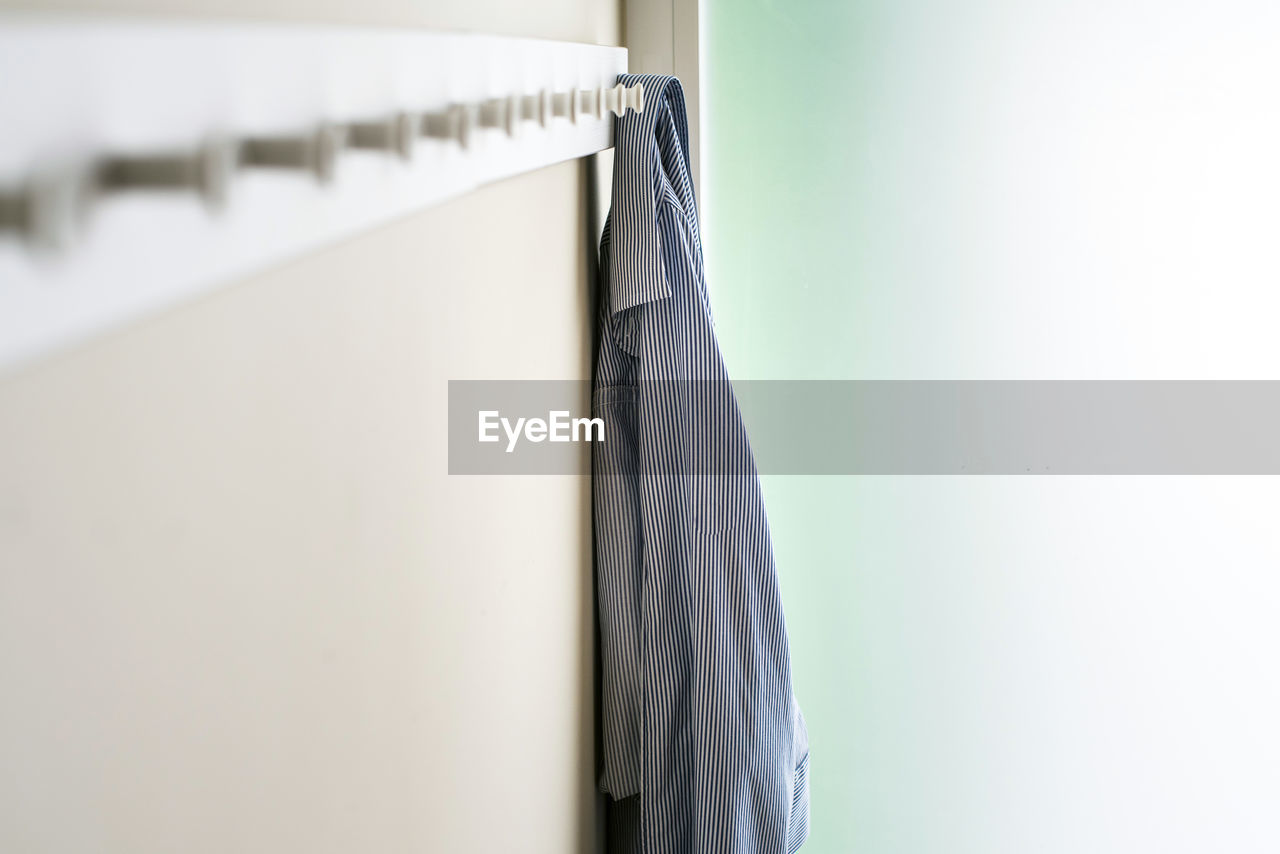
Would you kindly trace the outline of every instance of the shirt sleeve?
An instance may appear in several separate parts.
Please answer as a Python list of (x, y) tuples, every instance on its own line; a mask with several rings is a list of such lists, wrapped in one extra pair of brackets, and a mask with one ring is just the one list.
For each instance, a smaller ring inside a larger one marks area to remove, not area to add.
[[(677, 78), (668, 75), (619, 75), (619, 82), (628, 86), (644, 86), (645, 110), (640, 113), (629, 112), (615, 122), (615, 167), (611, 201), (613, 231), (609, 269), (609, 311), (615, 316), (635, 307), (669, 297), (671, 289), (664, 272), (658, 217), (658, 205), (664, 191), (662, 165), (657, 143), (657, 127), (667, 114), (684, 119), (683, 90)], [(688, 160), (687, 125), (682, 120), (679, 125), (684, 156)]]

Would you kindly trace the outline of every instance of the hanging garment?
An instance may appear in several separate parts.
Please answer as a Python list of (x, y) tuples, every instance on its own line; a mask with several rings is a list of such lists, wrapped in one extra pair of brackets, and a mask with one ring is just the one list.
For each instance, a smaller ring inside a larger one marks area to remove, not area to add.
[(605, 423), (605, 441), (594, 443), (594, 516), (602, 663), (603, 791), (610, 795), (609, 850), (655, 854), (783, 854), (797, 850), (808, 834), (808, 742), (802, 715), (793, 698), (788, 643), (762, 494), (742, 418), (717, 343), (705, 284), (696, 207), (689, 169), (687, 127), (682, 89), (674, 77), (623, 74), (620, 83), (644, 86), (646, 110), (617, 119), (612, 202), (602, 241), (601, 335), (592, 406)]

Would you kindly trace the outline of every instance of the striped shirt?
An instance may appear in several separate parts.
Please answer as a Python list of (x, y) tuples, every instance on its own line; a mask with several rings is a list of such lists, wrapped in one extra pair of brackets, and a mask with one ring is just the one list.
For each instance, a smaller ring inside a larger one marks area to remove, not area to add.
[(611, 205), (602, 240), (601, 334), (593, 400), (596, 415), (606, 420), (605, 441), (594, 445), (594, 518), (602, 664), (603, 790), (611, 796), (610, 850), (657, 854), (741, 852), (780, 854), (797, 850), (808, 831), (808, 742), (802, 715), (793, 697), (787, 637), (764, 504), (744, 425), (717, 342), (704, 279), (698, 221), (690, 175), (684, 99), (678, 79), (653, 75), (622, 75), (620, 83), (645, 86), (646, 111), (618, 119)]

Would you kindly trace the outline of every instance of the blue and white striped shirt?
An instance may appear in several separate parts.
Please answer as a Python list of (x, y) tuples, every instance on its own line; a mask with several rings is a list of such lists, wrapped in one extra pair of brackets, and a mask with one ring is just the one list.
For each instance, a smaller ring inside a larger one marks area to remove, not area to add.
[(610, 850), (657, 854), (784, 854), (798, 849), (808, 831), (807, 734), (793, 695), (787, 636), (762, 494), (742, 418), (717, 344), (704, 278), (697, 214), (688, 163), (688, 133), (682, 89), (674, 77), (624, 74), (619, 82), (644, 85), (646, 110), (617, 120), (612, 205), (602, 241), (601, 337), (593, 406), (606, 423), (606, 441), (595, 444), (594, 515), (602, 661), (603, 766), (600, 785), (613, 799)]

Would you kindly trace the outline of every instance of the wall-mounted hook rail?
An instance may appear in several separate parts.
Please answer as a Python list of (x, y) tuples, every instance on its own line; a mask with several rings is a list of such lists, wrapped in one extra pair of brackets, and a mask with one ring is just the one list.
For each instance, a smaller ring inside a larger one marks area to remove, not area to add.
[(0, 136), (0, 368), (272, 262), (460, 194), (480, 184), (611, 147), (614, 116), (644, 109), (643, 89), (617, 85), (627, 61), (623, 48), (464, 34), (0, 13), (0, 77), (20, 72), (25, 85), (0, 87), (5, 133)]
[[(643, 109), (643, 86), (617, 86), (553, 94), (544, 89), (536, 93), (489, 98), (474, 104), (454, 104), (442, 110), (395, 113), (383, 119), (321, 124), (312, 131), (291, 136), (211, 139), (190, 152), (100, 156), (90, 164), (97, 192), (75, 196), (75, 204), (87, 206), (115, 193), (164, 190), (194, 190), (212, 210), (220, 210), (226, 203), (237, 169), (260, 167), (304, 170), (326, 184), (333, 179), (338, 159), (344, 150), (360, 150), (393, 154), (406, 162), (413, 159), (416, 144), (421, 137), (452, 141), (466, 150), (476, 127), (500, 130), (512, 138), (526, 121), (547, 129), (554, 117), (566, 115), (575, 125), (580, 114), (603, 120), (610, 112), (619, 116)], [(23, 237), (36, 247), (65, 247), (67, 239), (49, 240), (31, 225), (31, 212), (42, 203), (27, 191), (0, 192), (0, 229)]]

